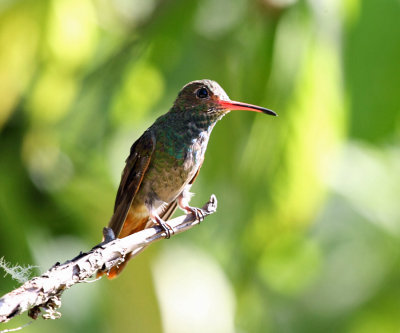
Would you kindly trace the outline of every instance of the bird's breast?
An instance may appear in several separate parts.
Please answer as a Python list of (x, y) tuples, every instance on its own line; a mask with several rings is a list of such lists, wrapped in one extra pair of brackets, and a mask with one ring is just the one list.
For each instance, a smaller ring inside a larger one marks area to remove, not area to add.
[(196, 172), (198, 168), (202, 164), (207, 146), (209, 135), (205, 132), (201, 132), (196, 138), (192, 140), (190, 145), (185, 153), (183, 165), (185, 169), (190, 170), (194, 168)]
[(159, 148), (156, 146), (146, 177), (151, 188), (149, 190), (155, 194), (160, 200), (168, 203), (175, 199), (183, 190), (187, 183), (191, 181), (204, 160), (204, 156), (207, 146), (209, 134), (205, 131), (200, 133), (189, 141), (176, 143), (177, 142), (158, 142)]

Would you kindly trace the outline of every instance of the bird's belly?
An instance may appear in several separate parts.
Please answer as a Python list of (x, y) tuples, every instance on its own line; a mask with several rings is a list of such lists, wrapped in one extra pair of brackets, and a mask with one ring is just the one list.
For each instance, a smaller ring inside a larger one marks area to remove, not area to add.
[(189, 150), (182, 159), (170, 158), (164, 158), (164, 161), (156, 164), (158, 165), (150, 165), (149, 169), (146, 175), (149, 180), (149, 186), (148, 191), (153, 192), (157, 200), (165, 203), (169, 203), (176, 199), (183, 190), (186, 185), (194, 176), (200, 165), (200, 163), (196, 163), (193, 155)]
[(183, 190), (185, 186), (192, 178), (194, 176), (195, 170), (189, 170), (184, 168), (180, 166), (181, 167), (172, 168), (163, 170), (158, 176), (156, 181), (152, 182), (152, 189), (158, 198), (160, 200), (164, 202), (169, 203), (176, 199)]

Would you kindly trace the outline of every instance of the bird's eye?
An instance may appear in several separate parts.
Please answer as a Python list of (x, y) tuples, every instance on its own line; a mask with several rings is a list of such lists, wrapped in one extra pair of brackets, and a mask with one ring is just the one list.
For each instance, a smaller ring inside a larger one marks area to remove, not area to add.
[(203, 87), (203, 88), (198, 89), (196, 93), (197, 97), (203, 99), (208, 97), (209, 95), (208, 91), (207, 89)]

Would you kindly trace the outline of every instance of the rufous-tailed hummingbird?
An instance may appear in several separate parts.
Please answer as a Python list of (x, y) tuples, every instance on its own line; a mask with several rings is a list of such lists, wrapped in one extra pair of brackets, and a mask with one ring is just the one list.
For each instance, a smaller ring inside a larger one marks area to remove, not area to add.
[[(171, 227), (166, 222), (171, 216), (177, 207), (186, 212), (194, 213), (199, 219), (202, 215), (201, 209), (189, 206), (191, 195), (189, 191), (198, 174), (202, 164), (211, 132), (216, 122), (232, 110), (243, 110), (254, 111), (276, 116), (274, 112), (268, 109), (231, 100), (217, 82), (209, 80), (198, 80), (186, 84), (179, 93), (171, 109), (155, 121), (131, 147), (130, 154), (126, 161), (116, 198), (114, 210), (109, 226), (117, 237), (122, 238), (154, 224), (162, 225), (168, 239), (172, 231)], [(118, 275), (129, 259), (129, 254), (123, 264), (110, 270), (107, 277), (112, 278)]]

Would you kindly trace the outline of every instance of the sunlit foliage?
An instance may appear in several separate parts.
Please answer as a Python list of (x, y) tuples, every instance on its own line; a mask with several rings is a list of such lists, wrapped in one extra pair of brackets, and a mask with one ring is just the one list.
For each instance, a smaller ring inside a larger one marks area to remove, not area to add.
[[(268, 107), (280, 114), (277, 119), (249, 113), (232, 112), (219, 123), (212, 134), (205, 162), (193, 190), (197, 195), (192, 201), (199, 206), (214, 192), (219, 200), (219, 210), (198, 228), (153, 246), (131, 262), (119, 279), (78, 286), (65, 294), (61, 320), (49, 322), (39, 321), (27, 328), (31, 332), (361, 332), (400, 332), (400, 210), (399, 206), (400, 190), (400, 2), (392, 0), (237, 0), (233, 1), (141, 0), (3, 0), (0, 4), (0, 255), (9, 265), (38, 266), (40, 272), (96, 244), (101, 238), (101, 231), (110, 218), (118, 182), (130, 145), (156, 118), (168, 110), (181, 87), (190, 80), (209, 78), (218, 81), (232, 99)], [(1, 295), (17, 285), (7, 275), (0, 282)], [(28, 320), (23, 315), (0, 329), (24, 324)]]

